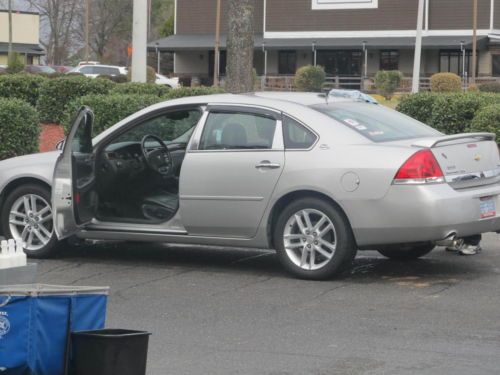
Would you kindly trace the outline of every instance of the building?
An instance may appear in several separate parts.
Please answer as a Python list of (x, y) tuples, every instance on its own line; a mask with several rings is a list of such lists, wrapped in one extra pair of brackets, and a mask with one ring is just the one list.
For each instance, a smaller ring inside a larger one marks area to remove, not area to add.
[[(274, 76), (292, 76), (301, 65), (316, 64), (324, 66), (328, 76), (346, 83), (359, 81), (365, 75), (372, 76), (379, 70), (401, 70), (407, 78), (412, 76), (418, 1), (400, 0), (255, 0), (255, 67), (259, 75)], [(425, 0), (425, 9), (421, 75), (425, 77), (438, 72), (451, 72), (464, 76), (470, 76), (472, 47), (472, 0)], [(199, 77), (204, 83), (209, 83), (213, 75), (215, 19), (216, 0), (176, 0), (175, 35), (150, 43), (149, 51), (174, 52), (174, 73), (181, 77)], [(500, 77), (500, 0), (478, 0), (478, 76), (483, 77)], [(225, 41), (227, 0), (222, 0), (221, 75), (225, 74)]]
[[(40, 64), (40, 56), (44, 55), (44, 50), (39, 43), (39, 36), (40, 18), (39, 13), (19, 11), (12, 11), (13, 51), (20, 53), (25, 59), (26, 64)], [(9, 35), (8, 11), (4, 10), (0, 10), (0, 65), (5, 65), (7, 62)]]

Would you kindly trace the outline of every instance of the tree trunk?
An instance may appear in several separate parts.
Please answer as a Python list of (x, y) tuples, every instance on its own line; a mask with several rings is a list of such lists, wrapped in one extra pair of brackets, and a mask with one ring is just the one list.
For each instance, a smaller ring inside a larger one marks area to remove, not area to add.
[(226, 90), (232, 93), (240, 93), (253, 91), (253, 64), (254, 42), (254, 32), (253, 28), (254, 22), (254, 0), (229, 0), (228, 19), (227, 60), (226, 75), (227, 73)]

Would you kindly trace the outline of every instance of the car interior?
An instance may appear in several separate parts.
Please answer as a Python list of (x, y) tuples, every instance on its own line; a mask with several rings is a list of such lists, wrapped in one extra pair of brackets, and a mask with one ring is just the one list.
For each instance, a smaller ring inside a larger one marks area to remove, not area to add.
[(180, 170), (185, 155), (186, 147), (192, 133), (202, 114), (201, 109), (195, 108), (166, 113), (147, 120), (120, 134), (107, 143), (97, 157), (96, 170), (96, 190), (99, 200), (96, 217), (102, 221), (159, 223), (169, 221), (175, 214), (179, 205), (179, 197), (178, 193)]
[[(168, 221), (174, 217), (179, 207), (179, 179), (187, 145), (194, 130), (202, 115), (201, 108), (191, 108), (164, 113), (148, 119), (111, 138), (100, 150), (96, 156), (95, 171), (96, 176), (93, 196), (97, 200), (95, 218), (108, 222), (147, 223), (162, 223)], [(272, 149), (275, 130), (275, 120), (269, 117), (240, 113), (212, 112), (208, 117), (200, 142), (200, 150)]]

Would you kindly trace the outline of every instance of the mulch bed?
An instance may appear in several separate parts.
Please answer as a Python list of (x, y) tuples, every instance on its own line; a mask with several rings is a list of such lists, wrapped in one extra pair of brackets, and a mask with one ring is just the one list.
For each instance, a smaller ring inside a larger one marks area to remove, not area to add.
[(39, 151), (42, 152), (52, 151), (56, 149), (57, 143), (62, 140), (65, 136), (64, 131), (62, 126), (57, 124), (41, 124), (41, 129), (39, 139)]

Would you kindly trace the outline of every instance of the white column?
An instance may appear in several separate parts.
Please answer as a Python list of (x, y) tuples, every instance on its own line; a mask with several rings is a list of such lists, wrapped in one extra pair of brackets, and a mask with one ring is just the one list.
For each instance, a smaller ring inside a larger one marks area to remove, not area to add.
[(415, 52), (414, 61), (413, 75), (412, 86), (412, 92), (415, 93), (419, 92), (420, 74), (421, 59), (422, 45), (422, 33), (424, 13), (424, 0), (419, 0), (418, 9), (417, 25), (416, 34)]
[(147, 78), (147, 73), (146, 69), (147, 59), (147, 0), (133, 0), (133, 36), (132, 41), (133, 45), (132, 58), (132, 71), (131, 78), (133, 82), (146, 82)]

